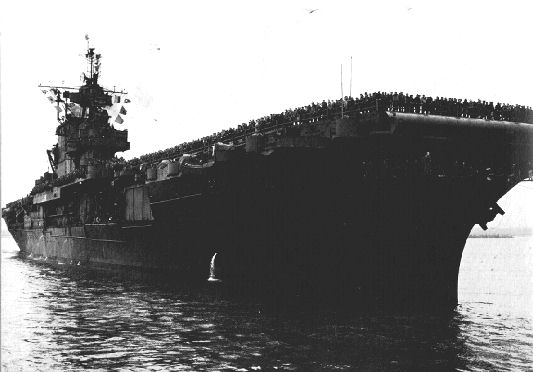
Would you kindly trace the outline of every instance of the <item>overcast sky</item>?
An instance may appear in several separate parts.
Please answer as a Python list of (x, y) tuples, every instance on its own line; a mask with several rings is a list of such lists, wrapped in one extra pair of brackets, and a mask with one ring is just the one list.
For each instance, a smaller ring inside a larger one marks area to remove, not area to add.
[(55, 111), (37, 87), (39, 83), (80, 85), (80, 72), (86, 70), (83, 55), (86, 47), (85, 34), (89, 35), (92, 46), (103, 55), (101, 83), (110, 89), (114, 86), (127, 90), (131, 100), (123, 127), (128, 129), (132, 150), (121, 155), (127, 158), (176, 145), (269, 114), (319, 101), (340, 97), (340, 65), (344, 63), (344, 93), (348, 95), (350, 87), (350, 56), (354, 57), (352, 95), (376, 91), (402, 91), (410, 93), (533, 105), (532, 43), (533, 27), (533, 1), (266, 1), (262, 2), (204, 1), (18, 1), (3, 0), (0, 11), (1, 49), (1, 162), (2, 204), (28, 194), (34, 182), (49, 167), (45, 150), (57, 142)]

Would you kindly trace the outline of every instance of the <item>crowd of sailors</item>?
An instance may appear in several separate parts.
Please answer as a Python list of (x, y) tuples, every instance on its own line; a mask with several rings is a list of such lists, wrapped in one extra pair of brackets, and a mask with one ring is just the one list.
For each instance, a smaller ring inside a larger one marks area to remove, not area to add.
[(225, 143), (239, 141), (243, 141), (245, 136), (257, 132), (266, 132), (279, 129), (286, 129), (320, 121), (327, 119), (335, 119), (341, 116), (352, 116), (381, 109), (396, 112), (430, 115), (435, 115), (503, 121), (528, 123), (533, 124), (533, 111), (531, 107), (489, 102), (479, 100), (475, 101), (464, 99), (437, 97), (399, 93), (376, 92), (362, 94), (358, 97), (345, 97), (341, 99), (324, 101), (293, 109), (289, 109), (279, 114), (274, 114), (250, 121), (229, 129), (189, 142), (132, 159), (127, 164), (134, 166), (144, 163), (154, 163), (166, 159), (176, 158), (184, 154), (200, 152), (219, 142)]
[(437, 97), (434, 100), (432, 97), (423, 95), (412, 95), (400, 93), (384, 93), (378, 92), (371, 96), (365, 95), (361, 95), (360, 100), (367, 100), (380, 99), (390, 111), (404, 112), (431, 115), (438, 115), (467, 118), (477, 118), (491, 120), (516, 122), (529, 123), (533, 123), (533, 110), (529, 107), (518, 105), (513, 105), (483, 101), (479, 100), (475, 101), (464, 99)]

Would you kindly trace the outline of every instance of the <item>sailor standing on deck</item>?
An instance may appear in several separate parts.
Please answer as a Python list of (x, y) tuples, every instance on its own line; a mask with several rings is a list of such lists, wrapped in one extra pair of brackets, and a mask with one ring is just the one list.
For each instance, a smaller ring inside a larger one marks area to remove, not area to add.
[(399, 97), (397, 92), (395, 92), (392, 97), (392, 110), (395, 111), (399, 111)]
[(426, 153), (423, 158), (423, 166), (424, 174), (427, 175), (431, 175), (432, 171), (431, 156), (430, 152), (426, 152)]

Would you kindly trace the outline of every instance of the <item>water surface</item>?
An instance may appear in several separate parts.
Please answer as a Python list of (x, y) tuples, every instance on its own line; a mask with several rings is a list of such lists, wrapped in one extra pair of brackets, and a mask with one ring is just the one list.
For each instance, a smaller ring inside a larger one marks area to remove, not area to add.
[(37, 264), (17, 258), (13, 241), (8, 237), (2, 237), (1, 356), (4, 371), (135, 370), (231, 371), (278, 370), (504, 370), (526, 370), (533, 365), (533, 246), (531, 238), (495, 239), (470, 239), (464, 252), (459, 283), (460, 306), (448, 316), (418, 316), (358, 315), (337, 312), (333, 309), (320, 311), (272, 311), (259, 303), (231, 300), (207, 291), (182, 291), (170, 286), (88, 271), (81, 268), (70, 270)]

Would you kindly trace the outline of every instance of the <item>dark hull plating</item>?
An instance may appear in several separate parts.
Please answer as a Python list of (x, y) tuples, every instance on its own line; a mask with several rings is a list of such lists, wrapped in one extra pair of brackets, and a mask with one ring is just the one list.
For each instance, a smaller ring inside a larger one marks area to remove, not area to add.
[[(143, 186), (150, 197), (149, 202), (153, 220), (140, 223), (88, 224), (76, 227), (11, 230), (24, 255), (37, 259), (93, 266), (122, 266), (170, 273), (172, 280), (186, 278), (205, 282), (209, 276), (212, 257), (216, 252), (215, 273), (221, 284), (231, 290), (291, 296), (297, 293), (312, 298), (354, 303), (362, 308), (375, 307), (416, 311), (439, 311), (451, 309), (457, 304), (457, 279), (463, 247), (471, 228), (477, 223), (484, 224), (500, 212), (495, 202), (526, 175), (531, 157), (530, 138), (517, 143), (514, 138), (479, 135), (485, 130), (476, 122), (470, 127), (444, 123), (417, 115), (399, 115), (393, 123), (400, 135), (337, 138), (324, 148), (280, 147), (273, 149), (268, 155), (242, 152), (229, 161), (218, 162), (197, 178), (176, 177), (149, 183)], [(421, 160), (430, 151), (433, 162)], [(433, 128), (434, 133), (425, 134), (421, 128)], [(482, 171), (489, 167), (493, 170), (488, 174)]]

